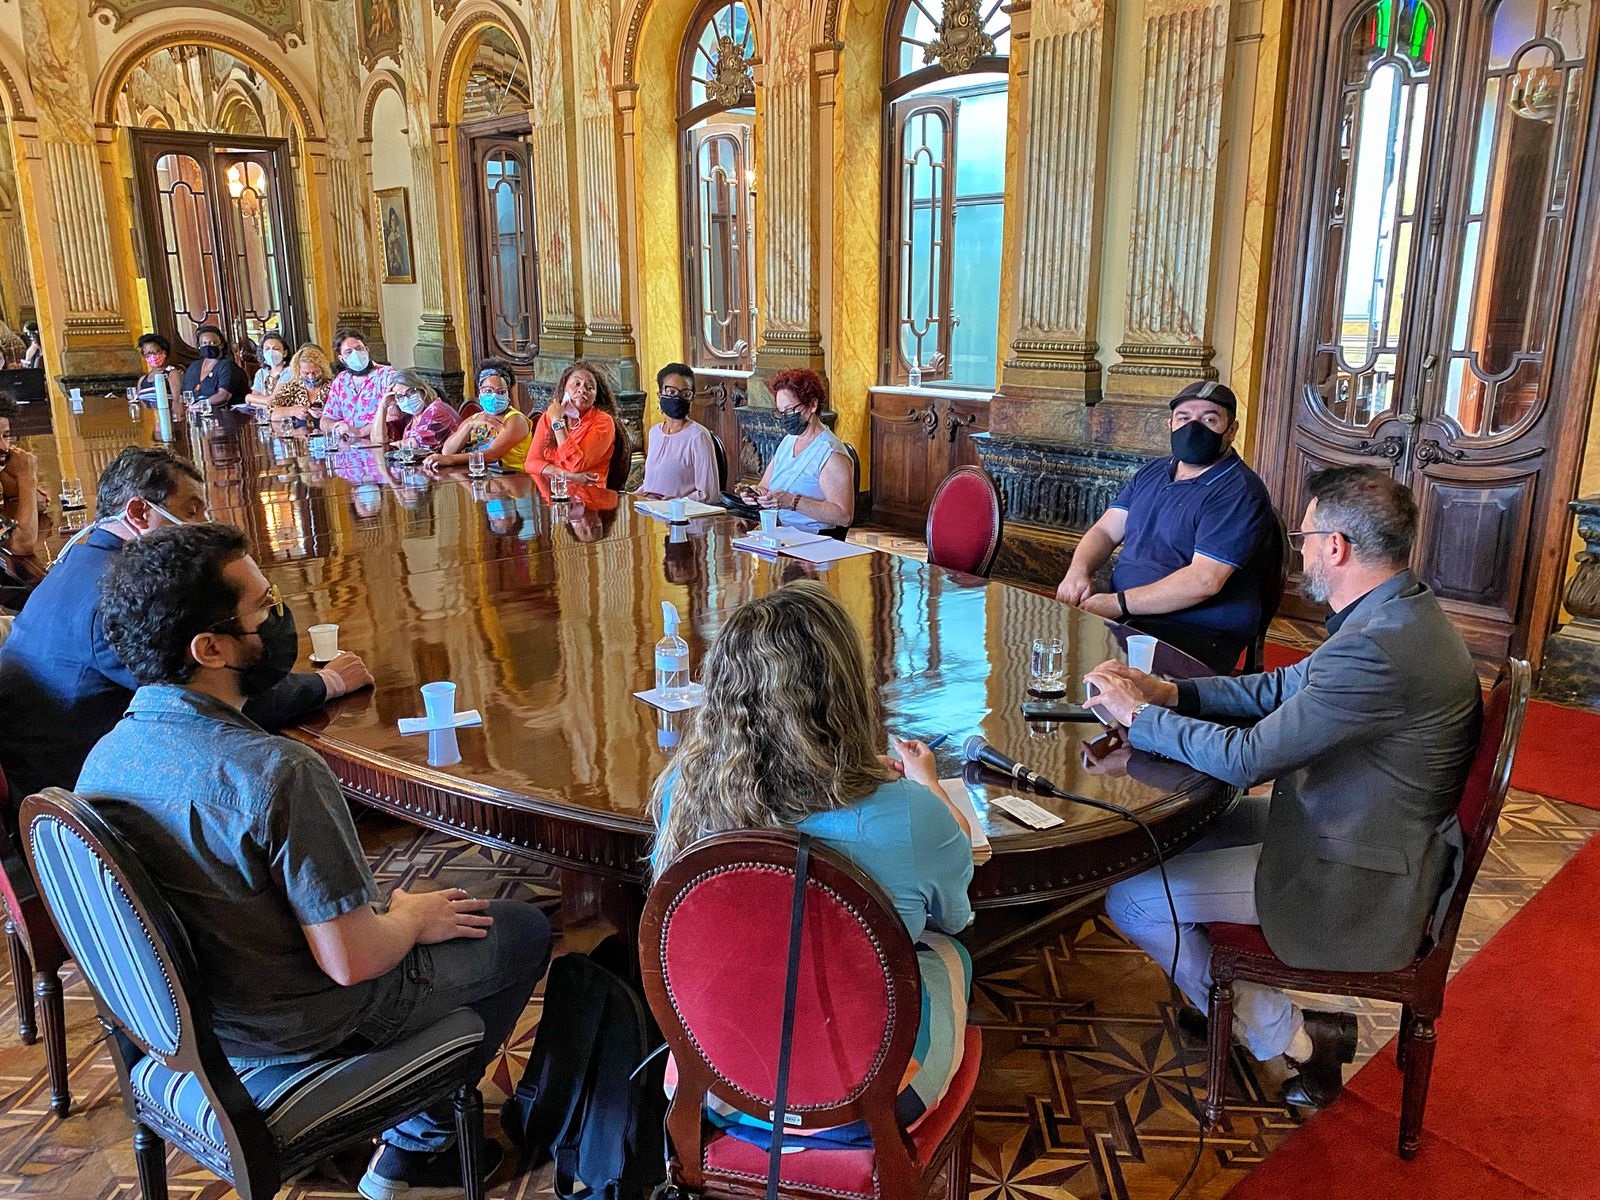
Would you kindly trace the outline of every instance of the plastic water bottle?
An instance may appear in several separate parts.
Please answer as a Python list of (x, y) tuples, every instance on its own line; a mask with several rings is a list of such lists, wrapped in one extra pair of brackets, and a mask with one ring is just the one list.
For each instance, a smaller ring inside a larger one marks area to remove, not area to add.
[(690, 689), (689, 650), (687, 644), (679, 635), (680, 617), (673, 603), (663, 601), (662, 605), (665, 633), (655, 647), (656, 687), (662, 699), (670, 701), (682, 701), (688, 698)]
[(922, 372), (919, 362), (912, 362), (909, 369), (908, 378), (909, 387), (914, 388), (920, 388), (922, 384)]

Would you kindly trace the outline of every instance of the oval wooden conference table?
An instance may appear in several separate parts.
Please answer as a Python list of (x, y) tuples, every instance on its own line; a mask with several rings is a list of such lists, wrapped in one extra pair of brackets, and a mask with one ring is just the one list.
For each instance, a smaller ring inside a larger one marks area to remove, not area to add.
[[(416, 823), (555, 865), (567, 872), (569, 896), (633, 893), (645, 877), (651, 787), (683, 732), (684, 716), (663, 714), (633, 696), (654, 685), (653, 646), (662, 633), (661, 601), (677, 606), (696, 677), (721, 624), (740, 603), (800, 578), (818, 579), (838, 597), (862, 633), (890, 732), (927, 740), (949, 734), (938, 755), (942, 776), (960, 775), (962, 741), (976, 732), (1074, 795), (1121, 805), (1145, 819), (1169, 855), (1195, 841), (1235, 803), (1235, 789), (1178, 763), (1107, 745), (1097, 724), (1030, 725), (1022, 718), (1033, 638), (1053, 634), (1064, 640), (1069, 687), (1097, 663), (1120, 654), (1121, 628), (1018, 587), (967, 577), (880, 551), (818, 567), (792, 559), (758, 557), (731, 544), (749, 523), (728, 515), (702, 519), (674, 532), (613, 492), (582, 492), (568, 505), (553, 505), (526, 475), (434, 479), (389, 465), (373, 450), (347, 449), (319, 460), (299, 441), (230, 421), (207, 436), (178, 445), (203, 463), (213, 515), (246, 528), (262, 566), (291, 602), (307, 654), (309, 625), (337, 622), (341, 647), (361, 654), (377, 686), (339, 701), (289, 734), (320, 751), (352, 799)], [(988, 802), (1012, 787), (969, 770), (975, 806), (994, 853), (975, 873), (971, 894), (980, 910), (1080, 898), (1154, 862), (1146, 835), (1119, 817), (1062, 799), (1035, 796), (1064, 823), (1043, 832), (1026, 828)], [(419, 686), (435, 679), (458, 684), (458, 709), (481, 712), (482, 724), (443, 734), (400, 735), (398, 720), (422, 714)], [(85, 483), (130, 439), (125, 427), (80, 440), (68, 458)], [(1205, 672), (1179, 652), (1162, 644), (1156, 670), (1175, 676)], [(60, 467), (44, 464), (49, 491)]]

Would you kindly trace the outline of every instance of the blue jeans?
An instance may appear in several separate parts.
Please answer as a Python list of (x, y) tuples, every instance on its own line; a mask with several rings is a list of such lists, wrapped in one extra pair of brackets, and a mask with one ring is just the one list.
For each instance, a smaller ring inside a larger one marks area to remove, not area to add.
[[(431, 945), (417, 945), (379, 984), (372, 1009), (357, 1028), (353, 1039), (371, 1049), (387, 1045), (423, 1031), (459, 1007), (471, 1008), (485, 1024), (485, 1035), (474, 1061), (474, 1079), (480, 1078), (515, 1027), (548, 963), (552, 937), (547, 919), (531, 902), (493, 901), (487, 911), (495, 920), (485, 939), (455, 939)], [(432, 1152), (450, 1147), (455, 1137), (453, 1104), (446, 1102), (420, 1112), (382, 1134), (382, 1140), (398, 1149)]]
[[(1191, 1001), (1206, 1010), (1212, 978), (1209, 969), (1211, 947), (1203, 926), (1212, 922), (1260, 925), (1253, 889), (1270, 798), (1245, 796), (1229, 816), (1196, 845), (1165, 863), (1173, 901), (1182, 932), (1175, 982)], [(1166, 971), (1172, 968), (1175, 934), (1160, 871), (1152, 869), (1113, 885), (1106, 896), (1106, 912), (1115, 925)], [(1303, 1024), (1300, 1011), (1282, 990), (1249, 981), (1237, 981), (1234, 986), (1234, 1033), (1257, 1060), (1266, 1060), (1284, 1053)]]

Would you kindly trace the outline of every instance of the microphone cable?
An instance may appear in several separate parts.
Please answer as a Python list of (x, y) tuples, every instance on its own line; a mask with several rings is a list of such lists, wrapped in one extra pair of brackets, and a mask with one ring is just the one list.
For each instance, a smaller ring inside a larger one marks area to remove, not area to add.
[[(1175, 944), (1167, 976), (1169, 992), (1174, 1002), (1174, 1022), (1178, 1011), (1186, 1003), (1175, 981), (1182, 944), (1182, 928), (1179, 920), (1163, 853), (1159, 840), (1145, 820), (1127, 808), (1108, 801), (1096, 800), (1067, 793), (1049, 780), (1037, 776), (1037, 789), (1064, 801), (1107, 812), (1124, 820), (1140, 829), (1150, 842), (1163, 885), (1163, 889), (1174, 931)], [(1198, 1141), (1186, 1172), (1167, 1199), (1175, 1200), (1184, 1193), (1195, 1176), (1206, 1147), (1206, 1126), (1204, 1114), (1195, 1092), (1187, 1063), (1184, 1059), (1181, 1030), (1174, 1033), (1175, 1047), (1186, 1095), (1196, 1116)]]

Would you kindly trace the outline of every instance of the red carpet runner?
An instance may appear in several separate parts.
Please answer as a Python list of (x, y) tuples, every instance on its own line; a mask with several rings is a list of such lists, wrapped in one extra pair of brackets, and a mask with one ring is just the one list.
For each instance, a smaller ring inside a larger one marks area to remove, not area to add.
[[(1594, 769), (1595, 755), (1600, 752), (1600, 713), (1535, 701), (1531, 703), (1517, 754), (1511, 783), (1515, 788), (1594, 809), (1600, 809), (1600, 773)], [(1269, 642), (1264, 653), (1267, 670), (1277, 670), (1301, 660), (1306, 652)], [(1596, 1182), (1596, 1195), (1600, 1197), (1600, 1182)]]
[(1597, 836), (1480, 951), (1448, 986), (1421, 1149), (1410, 1164), (1395, 1156), (1402, 1077), (1395, 1066), (1392, 1043), (1355, 1075), (1341, 1101), (1315, 1117), (1228, 1196), (1233, 1200), (1592, 1200), (1600, 1193), (1600, 1038), (1597, 1034), (1595, 985), (1600, 979), (1600, 944), (1593, 905), (1600, 892), (1600, 843)]

